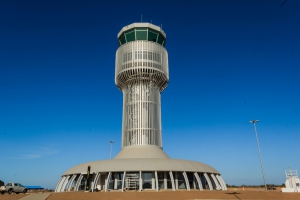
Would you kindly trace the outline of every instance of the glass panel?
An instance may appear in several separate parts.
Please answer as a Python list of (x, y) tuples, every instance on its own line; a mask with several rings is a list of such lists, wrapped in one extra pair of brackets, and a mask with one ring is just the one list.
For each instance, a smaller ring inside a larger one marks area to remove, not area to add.
[(209, 175), (208, 175), (213, 188), (216, 188), (216, 184), (212, 177)]
[(122, 45), (128, 42), (138, 40), (146, 40), (156, 42), (161, 45), (165, 46), (165, 38), (158, 32), (152, 29), (142, 28), (144, 27), (141, 27), (133, 29), (125, 32), (119, 39), (119, 45)]
[(136, 39), (139, 40), (147, 40), (147, 31), (136, 31)]
[(129, 32), (126, 33), (126, 38), (127, 42), (134, 41), (135, 41), (135, 32), (133, 31)]
[(142, 30), (147, 31), (147, 28), (142, 27), (138, 27), (134, 29), (138, 30)]
[(143, 59), (147, 59), (147, 51), (144, 51), (143, 54)]
[(110, 178), (109, 181), (108, 189), (114, 190), (112, 189), (114, 189), (114, 185), (115, 177), (114, 175), (116, 174), (112, 173)]
[(125, 43), (126, 43), (125, 37), (124, 34), (120, 37), (120, 41), (121, 45)]
[(152, 52), (148, 52), (148, 60), (152, 60)]
[(109, 189), (113, 190), (114, 188), (114, 180), (110, 180), (108, 187), (108, 189)]
[(141, 188), (146, 189), (152, 189), (152, 172), (142, 172), (143, 187)]
[(117, 175), (116, 173), (115, 177), (117, 180), (117, 189), (122, 189), (122, 184), (124, 173), (125, 172), (117, 172)]
[(164, 189), (164, 172), (157, 172), (158, 178), (158, 188), (160, 189)]
[(189, 180), (190, 189), (197, 189), (195, 188), (196, 184), (196, 179), (194, 178), (194, 174), (191, 172), (187, 172), (186, 175), (187, 173), (188, 182)]
[(128, 61), (132, 60), (132, 52), (129, 52), (128, 55)]
[(207, 181), (206, 180), (206, 179), (203, 174), (199, 174), (200, 178), (203, 188), (204, 189), (209, 189), (209, 186)]
[[(70, 176), (67, 182), (67, 183), (63, 189), (65, 190), (63, 191), (67, 191), (67, 189), (70, 183), (71, 178)], [(20, 187), (22, 185), (19, 184), (18, 186)]]
[(77, 175), (72, 184), (70, 188), (70, 191), (74, 191), (74, 189), (77, 183), (78, 179), (80, 175)]
[(138, 51), (138, 59), (142, 59), (142, 51)]
[(80, 185), (78, 189), (79, 190), (84, 190), (85, 189), (86, 175), (83, 175), (83, 178), (81, 180)]
[(182, 172), (178, 172), (177, 174), (178, 182), (178, 189), (186, 189), (186, 185), (184, 177)]
[[(172, 185), (171, 178), (169, 172), (165, 172), (167, 173), (167, 189), (172, 189)], [(172, 172), (173, 174), (173, 178), (174, 176), (174, 172)]]
[(161, 34), (159, 34), (157, 42), (158, 43), (162, 45), (163, 45), (164, 38), (163, 37)]
[(150, 29), (148, 33), (148, 41), (151, 41), (156, 42), (157, 38), (157, 32), (153, 31)]
[(121, 180), (123, 176), (123, 172), (116, 172), (118, 173), (114, 173), (114, 179)]
[(122, 189), (122, 181), (117, 181), (117, 189)]

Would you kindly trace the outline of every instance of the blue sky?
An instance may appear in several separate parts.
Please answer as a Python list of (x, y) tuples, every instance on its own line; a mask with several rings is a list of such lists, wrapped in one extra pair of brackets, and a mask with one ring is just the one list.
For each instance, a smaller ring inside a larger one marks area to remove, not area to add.
[(162, 95), (163, 148), (170, 157), (198, 161), (211, 165), (221, 173), (227, 184), (263, 184), (262, 176), (253, 125), (247, 122), (252, 119), (260, 119), (257, 127), (267, 182), (271, 184), (280, 184), (286, 181), (284, 171), (288, 168), (300, 170), (300, 160), (296, 158), (299, 153), (300, 127), (300, 1), (289, 0), (282, 6), (283, 0), (251, 0), (153, 1), (149, 2), (139, 1), (124, 2), (31, 0), (21, 1), (2, 0), (0, 4), (0, 98), (0, 180), (7, 182), (16, 181), (26, 185), (40, 185), (46, 188), (54, 188), (61, 175), (72, 166), (88, 161), (109, 159), (109, 140), (115, 140), (112, 154), (116, 156), (121, 147), (122, 94), (114, 84), (115, 53), (118, 47), (117, 36), (122, 27), (135, 22), (140, 22), (142, 13), (144, 22), (150, 22), (163, 28), (167, 36), (166, 48), (169, 54), (170, 83)]

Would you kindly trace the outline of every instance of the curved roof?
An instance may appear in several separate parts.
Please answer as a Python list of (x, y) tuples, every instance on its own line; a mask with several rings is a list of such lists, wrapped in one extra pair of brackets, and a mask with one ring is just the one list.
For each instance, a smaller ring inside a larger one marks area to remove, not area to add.
[(175, 171), (198, 172), (205, 172), (217, 174), (221, 174), (217, 170), (210, 166), (206, 164), (198, 162), (178, 159), (162, 158), (130, 158), (126, 159), (116, 159), (96, 161), (84, 163), (78, 165), (73, 167), (66, 171), (63, 175), (74, 174), (87, 174), (87, 167), (91, 165), (91, 173), (95, 172), (111, 172), (134, 171)]
[(210, 166), (206, 164), (199, 162), (185, 160), (179, 159), (171, 159), (162, 149), (162, 148), (155, 145), (137, 145), (124, 147), (121, 150), (114, 159), (108, 160), (102, 160), (84, 163), (75, 166), (66, 171), (63, 175), (74, 174), (87, 174), (87, 167), (91, 165), (91, 173), (104, 172), (111, 172), (134, 171), (176, 171), (199, 172), (206, 172), (211, 173), (220, 174), (217, 170)]

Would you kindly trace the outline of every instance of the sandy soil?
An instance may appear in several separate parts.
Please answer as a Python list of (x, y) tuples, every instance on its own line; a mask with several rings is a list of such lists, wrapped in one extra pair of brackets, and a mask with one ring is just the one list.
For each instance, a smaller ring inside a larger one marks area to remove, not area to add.
[(98, 192), (92, 193), (86, 192), (54, 193), (47, 198), (47, 200), (70, 200), (93, 199), (118, 200), (122, 199), (129, 200), (154, 200), (164, 200), (168, 199), (177, 200), (214, 199), (239, 199), (237, 200), (246, 199), (256, 199), (289, 200), (294, 200), (300, 199), (300, 193), (284, 193), (277, 191), (235, 191), (237, 192), (231, 191), (178, 191), (174, 192), (170, 191), (150, 192), (144, 191), (142, 192), (122, 192)]
[(4, 193), (6, 194), (0, 195), (0, 200), (5, 200), (3, 199), (8, 200), (19, 200), (19, 199), (24, 197), (28, 195), (29, 194), (25, 194), (19, 193), (21, 194), (15, 194), (15, 193), (8, 195), (10, 194)]
[[(210, 199), (226, 199), (241, 200), (250, 199), (283, 200), (300, 200), (300, 193), (283, 193), (280, 191), (189, 191), (175, 191), (177, 192), (169, 191), (162, 191), (156, 192), (152, 191), (134, 192), (125, 192), (114, 191), (110, 192), (93, 192), (95, 193), (87, 192), (74, 192), (56, 193), (52, 193), (46, 200), (77, 200), (88, 199), (95, 200), (99, 199), (110, 200), (142, 200), (140, 199), (147, 200), (166, 200), (170, 199), (175, 200), (187, 200)], [(28, 195), (29, 194), (13, 194), (11, 195), (5, 194), (0, 196), (0, 200), (16, 200)]]

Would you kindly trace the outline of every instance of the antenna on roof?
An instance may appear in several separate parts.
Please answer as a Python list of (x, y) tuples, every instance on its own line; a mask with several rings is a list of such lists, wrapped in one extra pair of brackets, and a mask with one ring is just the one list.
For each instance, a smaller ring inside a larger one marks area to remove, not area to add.
[(152, 18), (151, 20), (151, 25), (152, 23)]
[(141, 23), (142, 21), (142, 13), (141, 15)]

